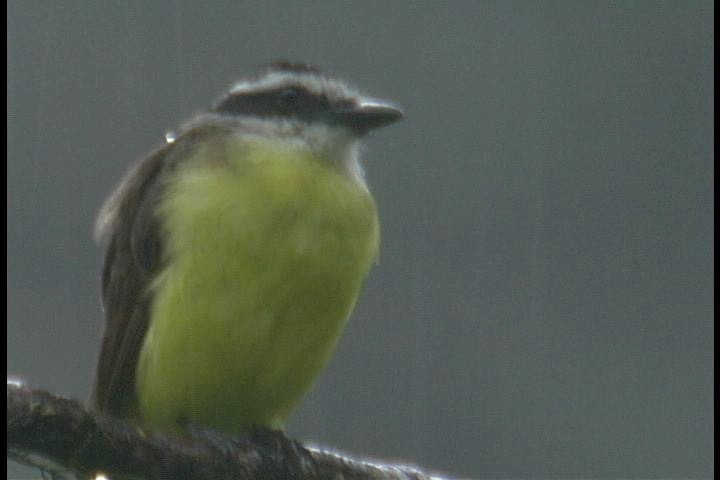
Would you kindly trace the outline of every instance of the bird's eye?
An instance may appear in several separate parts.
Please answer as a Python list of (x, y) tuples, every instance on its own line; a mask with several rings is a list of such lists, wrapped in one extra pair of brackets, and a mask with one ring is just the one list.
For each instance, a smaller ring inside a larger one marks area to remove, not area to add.
[(298, 101), (300, 97), (300, 93), (297, 89), (293, 88), (289, 88), (281, 92), (280, 97), (280, 102), (281, 106), (285, 107), (289, 107), (295, 105)]

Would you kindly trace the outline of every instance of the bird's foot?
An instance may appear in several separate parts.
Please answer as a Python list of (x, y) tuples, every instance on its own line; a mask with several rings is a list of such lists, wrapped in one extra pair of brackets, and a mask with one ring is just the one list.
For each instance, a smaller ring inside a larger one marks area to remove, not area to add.
[(176, 422), (187, 432), (191, 439), (204, 443), (226, 455), (232, 455), (235, 450), (239, 447), (243, 447), (247, 448), (251, 446), (251, 439), (248, 437), (243, 437), (231, 435), (186, 418), (181, 416)]
[(270, 462), (270, 464), (282, 465), (289, 470), (283, 473), (291, 478), (295, 478), (294, 472), (298, 473), (307, 469), (302, 464), (312, 458), (306, 451), (302, 444), (286, 436), (284, 431), (280, 430), (275, 430), (264, 427), (255, 427), (252, 437), (256, 444), (264, 450), (266, 454), (271, 456), (277, 462)]

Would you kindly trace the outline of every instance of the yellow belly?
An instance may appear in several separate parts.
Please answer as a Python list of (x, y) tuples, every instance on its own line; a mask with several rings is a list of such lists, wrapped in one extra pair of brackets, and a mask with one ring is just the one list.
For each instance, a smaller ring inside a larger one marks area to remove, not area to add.
[(139, 413), (143, 421), (160, 428), (175, 429), (179, 416), (227, 432), (244, 432), (254, 425), (278, 428), (326, 363), (353, 308), (364, 279), (378, 252), (378, 226), (375, 205), (366, 189), (312, 154), (231, 142), (216, 151), (198, 151), (196, 161), (184, 162), (168, 189), (159, 214), (165, 229), (166, 267), (153, 284), (150, 326), (138, 362), (137, 385)]

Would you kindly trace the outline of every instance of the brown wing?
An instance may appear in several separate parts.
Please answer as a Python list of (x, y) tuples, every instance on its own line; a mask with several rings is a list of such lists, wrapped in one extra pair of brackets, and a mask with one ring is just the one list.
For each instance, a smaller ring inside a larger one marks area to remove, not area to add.
[(168, 145), (155, 153), (133, 169), (104, 207), (99, 219), (97, 234), (106, 247), (102, 276), (102, 297), (106, 323), (96, 374), (92, 400), (95, 408), (120, 417), (132, 416), (135, 400), (134, 382), (137, 360), (148, 325), (148, 314), (151, 300), (147, 294), (147, 286), (160, 268), (162, 259), (159, 225), (154, 214), (154, 208), (161, 192), (163, 172), (167, 167), (167, 157), (173, 145)]
[(147, 288), (162, 267), (163, 258), (161, 225), (156, 217), (156, 209), (170, 174), (177, 164), (188, 158), (199, 142), (213, 142), (212, 137), (229, 133), (231, 129), (220, 120), (208, 121), (189, 128), (175, 142), (167, 144), (134, 168), (103, 207), (96, 228), (96, 237), (106, 249), (102, 277), (102, 296), (106, 322), (91, 403), (98, 409), (119, 417), (134, 416), (136, 406), (135, 373), (139, 355), (149, 323), (149, 313), (152, 300)]

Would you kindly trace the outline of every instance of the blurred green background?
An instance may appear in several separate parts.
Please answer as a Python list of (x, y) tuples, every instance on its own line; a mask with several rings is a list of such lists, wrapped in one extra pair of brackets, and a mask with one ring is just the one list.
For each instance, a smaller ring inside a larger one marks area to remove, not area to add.
[[(263, 63), (281, 58), (306, 61), (351, 81), (368, 93), (403, 104), (408, 119), (371, 137), (364, 164), (384, 222), (381, 256), (331, 363), (288, 427), (292, 435), (353, 453), (412, 463), (453, 474), (476, 477), (707, 478), (713, 477), (713, 49), (713, 2), (475, 1), (211, 1), (99, 2), (12, 0), (8, 3), (8, 200), (7, 215), (8, 372), (55, 392), (83, 399), (88, 397), (102, 326), (98, 288), (101, 257), (90, 236), (98, 206), (130, 165), (163, 140), (163, 134), (207, 106), (233, 81)], [(9, 478), (37, 478), (39, 473), (8, 462)]]

